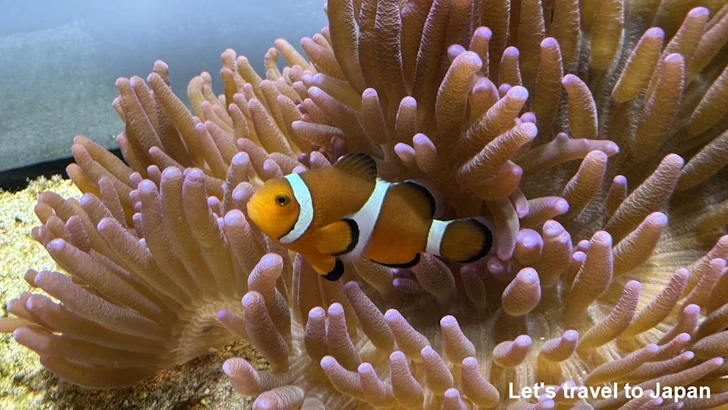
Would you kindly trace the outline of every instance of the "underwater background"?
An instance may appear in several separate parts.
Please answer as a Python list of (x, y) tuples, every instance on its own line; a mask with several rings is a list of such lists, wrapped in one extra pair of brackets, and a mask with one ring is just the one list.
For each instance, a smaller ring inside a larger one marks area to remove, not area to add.
[[(117, 77), (146, 76), (155, 60), (161, 59), (173, 67), (170, 78), (172, 89), (188, 105), (186, 91), (188, 80), (205, 70), (212, 74), (213, 88), (222, 89), (219, 75), (220, 53), (228, 47), (248, 56), (256, 71), (263, 72), (263, 56), (277, 38), (298, 39), (320, 30), (326, 23), (322, 0), (274, 2), (220, 0), (213, 3), (189, 1), (157, 0), (138, 0), (106, 2), (78, 0), (3, 1), (0, 16), (0, 96), (0, 172), (62, 157), (70, 157), (73, 136), (81, 134), (108, 148), (117, 147), (114, 136), (123, 129), (123, 123), (110, 105), (118, 93), (114, 84)], [(293, 45), (301, 49), (295, 40)]]

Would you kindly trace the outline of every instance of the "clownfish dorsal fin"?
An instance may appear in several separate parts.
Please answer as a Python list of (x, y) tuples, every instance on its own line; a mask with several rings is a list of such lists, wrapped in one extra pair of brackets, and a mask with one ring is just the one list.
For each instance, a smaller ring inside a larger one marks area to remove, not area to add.
[(401, 195), (406, 198), (413, 212), (417, 215), (425, 219), (432, 219), (435, 213), (436, 202), (432, 194), (427, 188), (412, 181), (403, 181), (405, 182), (397, 183), (390, 187), (388, 193), (391, 195)]
[(340, 158), (333, 166), (334, 168), (353, 176), (367, 180), (376, 181), (377, 173), (377, 165), (374, 159), (368, 155), (363, 153), (349, 153)]
[(315, 234), (315, 246), (318, 251), (324, 254), (335, 256), (350, 252), (356, 247), (359, 237), (359, 231), (357, 223), (350, 219), (342, 219), (320, 228)]

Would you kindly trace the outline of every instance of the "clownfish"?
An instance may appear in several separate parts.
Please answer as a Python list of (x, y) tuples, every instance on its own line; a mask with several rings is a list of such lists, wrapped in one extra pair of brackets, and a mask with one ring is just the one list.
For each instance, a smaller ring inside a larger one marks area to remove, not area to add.
[(412, 181), (390, 183), (378, 178), (376, 162), (366, 154), (351, 153), (342, 157), (331, 167), (319, 168), (268, 180), (248, 201), (247, 210), (249, 217), (262, 232), (286, 248), (301, 253), (318, 274), (329, 280), (336, 281), (344, 272), (343, 262), (362, 257), (386, 266), (403, 268), (412, 267), (419, 262), (420, 253), (424, 252), (456, 262), (467, 263), (480, 259), (488, 253), (492, 244), (492, 233), (480, 219), (472, 218), (443, 221), (434, 219), (435, 201), (429, 190)]

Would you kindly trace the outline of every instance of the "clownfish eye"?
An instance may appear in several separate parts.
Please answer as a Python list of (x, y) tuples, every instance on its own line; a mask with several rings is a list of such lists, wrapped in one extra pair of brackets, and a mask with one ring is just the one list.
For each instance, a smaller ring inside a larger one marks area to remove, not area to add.
[(290, 203), (290, 198), (286, 195), (279, 195), (275, 197), (275, 199), (276, 203), (280, 206), (284, 206)]

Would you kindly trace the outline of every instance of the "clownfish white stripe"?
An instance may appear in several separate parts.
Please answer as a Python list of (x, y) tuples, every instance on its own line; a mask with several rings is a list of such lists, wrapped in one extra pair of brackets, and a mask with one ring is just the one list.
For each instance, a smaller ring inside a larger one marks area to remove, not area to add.
[(312, 198), (309, 189), (297, 172), (284, 177), (288, 180), (294, 196), (300, 207), (300, 212), (297, 220), (291, 231), (279, 239), (280, 242), (288, 244), (296, 241), (307, 231), (313, 220), (314, 212)]
[(437, 256), (441, 256), (440, 251), (440, 247), (444, 233), (449, 225), (452, 221), (447, 221), (433, 220), (428, 235), (427, 242), (426, 253)]
[(350, 252), (340, 255), (340, 259), (347, 261), (359, 258), (365, 251), (369, 243), (372, 234), (380, 213), (382, 205), (388, 189), (391, 184), (378, 178), (374, 190), (367, 201), (362, 208), (350, 217), (357, 225), (359, 233), (357, 244)]

